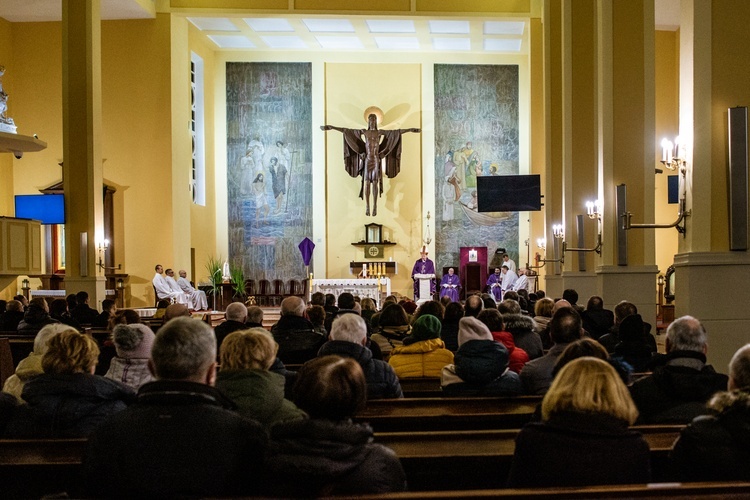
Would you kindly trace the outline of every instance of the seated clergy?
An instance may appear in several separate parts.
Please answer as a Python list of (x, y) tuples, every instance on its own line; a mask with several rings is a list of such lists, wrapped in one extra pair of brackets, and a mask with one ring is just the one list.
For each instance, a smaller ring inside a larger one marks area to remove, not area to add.
[[(204, 291), (195, 289), (187, 278), (187, 274), (185, 270), (179, 270), (179, 277), (176, 281), (181, 290), (189, 296), (189, 303), (191, 308), (195, 310), (208, 310), (208, 304), (206, 295)], [(167, 275), (173, 277), (174, 273), (171, 269), (166, 270)]]
[(449, 268), (448, 274), (443, 275), (440, 286), (440, 297), (449, 297), (452, 302), (458, 302), (459, 300), (460, 281), (458, 275), (456, 275), (453, 268)]
[(187, 304), (188, 300), (187, 295), (177, 286), (176, 290), (172, 288), (166, 279), (166, 277), (162, 275), (163, 271), (163, 267), (158, 264), (154, 267), (156, 272), (152, 282), (158, 299), (165, 299), (182, 304)]

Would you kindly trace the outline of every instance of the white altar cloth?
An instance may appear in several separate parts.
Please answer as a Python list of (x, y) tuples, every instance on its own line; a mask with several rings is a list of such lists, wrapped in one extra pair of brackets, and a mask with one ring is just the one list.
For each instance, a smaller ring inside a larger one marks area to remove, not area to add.
[[(386, 277), (370, 279), (312, 279), (312, 293), (321, 292), (325, 294), (330, 293), (338, 297), (341, 293), (348, 292), (361, 298), (368, 297), (375, 301), (379, 310), (381, 306), (381, 295), (385, 292), (384, 297), (391, 294), (391, 285), (390, 278)], [(378, 280), (380, 283), (380, 291), (378, 285)]]

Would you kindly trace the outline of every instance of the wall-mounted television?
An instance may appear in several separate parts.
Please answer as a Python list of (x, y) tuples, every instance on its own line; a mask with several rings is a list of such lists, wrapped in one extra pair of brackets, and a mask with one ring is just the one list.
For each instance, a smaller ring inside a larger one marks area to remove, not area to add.
[(537, 211), (541, 210), (540, 175), (503, 175), (501, 176), (477, 176), (477, 192), (478, 212), (500, 212)]
[(40, 220), (42, 224), (65, 224), (65, 219), (64, 198), (64, 194), (41, 194), (37, 195), (15, 195), (15, 217)]

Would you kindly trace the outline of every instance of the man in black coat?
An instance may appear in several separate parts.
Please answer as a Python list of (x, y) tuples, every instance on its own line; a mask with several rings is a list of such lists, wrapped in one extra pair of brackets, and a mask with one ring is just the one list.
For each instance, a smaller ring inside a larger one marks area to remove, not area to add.
[(216, 375), (216, 342), (208, 324), (188, 318), (177, 318), (165, 324), (159, 331), (154, 342), (150, 364), (157, 381), (146, 384), (139, 389), (137, 403), (106, 421), (90, 436), (84, 463), (85, 481), (90, 496), (135, 498), (142, 497), (217, 497), (257, 495), (261, 488), (262, 466), (269, 438), (261, 425), (236, 413), (232, 402), (213, 387)]
[(217, 359), (220, 352), (221, 345), (226, 336), (235, 331), (241, 330), (249, 328), (246, 324), (247, 314), (248, 310), (244, 304), (240, 302), (233, 302), (226, 307), (225, 314), (226, 321), (216, 326), (214, 330), (217, 342)]
[(70, 311), (71, 316), (82, 325), (91, 325), (96, 320), (99, 315), (99, 312), (89, 306), (89, 296), (87, 292), (83, 291), (79, 291), (76, 295), (76, 300), (77, 304), (75, 308)]
[(0, 322), (0, 331), (16, 331), (20, 322), (24, 319), (24, 311), (22, 303), (16, 300), (10, 300), (7, 304), (5, 313), (2, 315), (2, 319)]
[(272, 326), (271, 332), (279, 347), (277, 356), (286, 364), (301, 364), (316, 357), (318, 350), (325, 341), (324, 337), (316, 332), (312, 323), (304, 317), (306, 307), (304, 301), (298, 297), (292, 296), (284, 299), (281, 304), (281, 316), (278, 322)]
[(318, 356), (335, 355), (352, 358), (358, 362), (362, 368), (367, 382), (367, 399), (394, 398), (401, 398), (403, 395), (399, 380), (391, 366), (382, 360), (373, 359), (373, 354), (367, 347), (367, 328), (364, 319), (356, 314), (343, 314), (335, 319), (329, 336), (330, 340), (321, 347)]
[(666, 345), (667, 354), (663, 360), (663, 366), (656, 367), (651, 375), (637, 381), (630, 388), (631, 395), (639, 411), (638, 424), (688, 424), (694, 418), (704, 413), (706, 403), (716, 392), (724, 390), (727, 386), (727, 376), (716, 372), (712, 366), (706, 364), (707, 340), (706, 332), (699, 320), (690, 316), (684, 316), (671, 323), (667, 330)]

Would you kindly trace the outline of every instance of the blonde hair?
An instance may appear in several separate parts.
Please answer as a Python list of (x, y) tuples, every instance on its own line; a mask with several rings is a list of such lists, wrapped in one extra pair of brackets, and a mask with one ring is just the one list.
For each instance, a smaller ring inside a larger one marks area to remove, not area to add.
[(278, 349), (278, 345), (270, 334), (264, 328), (251, 328), (251, 329), (235, 331), (228, 335), (221, 344), (220, 353), (221, 370), (268, 370), (275, 360)]
[(558, 373), (542, 402), (542, 418), (545, 422), (556, 413), (570, 411), (604, 413), (632, 425), (638, 416), (638, 412), (627, 388), (615, 370), (608, 362), (592, 357), (581, 357), (566, 364)]
[(100, 351), (95, 340), (89, 336), (81, 333), (71, 328), (50, 337), (47, 343), (47, 351), (42, 358), (42, 367), (45, 374), (68, 374), (88, 371), (97, 364)]
[(552, 317), (552, 313), (554, 306), (554, 302), (552, 299), (545, 297), (537, 301), (535, 305), (535, 315), (543, 317)]

